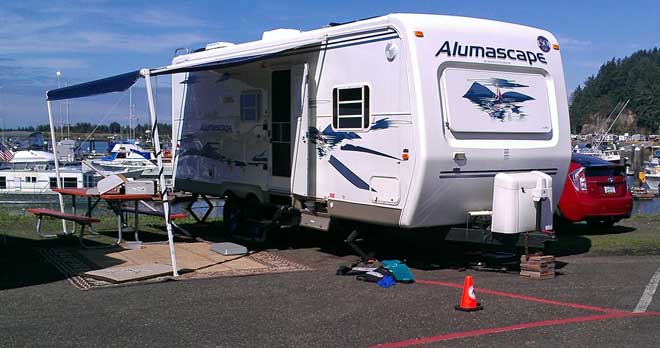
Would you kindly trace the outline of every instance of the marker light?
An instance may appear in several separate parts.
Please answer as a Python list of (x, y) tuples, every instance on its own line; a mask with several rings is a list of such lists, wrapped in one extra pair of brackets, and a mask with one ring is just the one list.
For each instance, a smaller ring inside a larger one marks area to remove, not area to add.
[(424, 33), (421, 31), (416, 31), (414, 32), (415, 36), (420, 38), (424, 37)]
[(557, 44), (553, 44), (552, 47), (554, 50), (559, 50), (559, 45)]
[(409, 160), (409, 154), (407, 153), (403, 153), (402, 155), (402, 159), (405, 161)]

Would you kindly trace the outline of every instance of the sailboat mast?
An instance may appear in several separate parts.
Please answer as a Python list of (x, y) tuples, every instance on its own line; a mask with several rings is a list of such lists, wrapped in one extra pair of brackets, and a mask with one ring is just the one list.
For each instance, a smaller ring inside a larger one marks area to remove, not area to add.
[(133, 138), (132, 131), (133, 127), (132, 124), (133, 112), (132, 93), (132, 87), (130, 87), (129, 90), (129, 140), (132, 140)]

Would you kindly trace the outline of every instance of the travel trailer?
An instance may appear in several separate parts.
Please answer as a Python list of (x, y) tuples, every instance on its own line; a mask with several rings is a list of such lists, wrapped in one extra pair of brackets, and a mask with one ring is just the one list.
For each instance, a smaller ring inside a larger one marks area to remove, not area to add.
[(172, 73), (172, 99), (175, 159), (175, 188), (189, 192), (227, 197), (225, 216), (229, 227), (234, 227), (259, 207), (274, 206), (299, 215), (302, 226), (326, 229), (333, 218), (408, 228), (464, 225), (470, 213), (493, 210), (494, 183), (497, 173), (518, 174), (535, 171), (549, 175), (552, 194), (547, 198), (556, 205), (566, 177), (571, 153), (568, 107), (558, 40), (546, 30), (489, 20), (436, 15), (394, 14), (303, 32), (286, 28), (264, 32), (261, 40), (239, 44), (222, 42), (209, 44), (203, 49), (174, 57), (172, 65), (151, 71), (151, 76)]

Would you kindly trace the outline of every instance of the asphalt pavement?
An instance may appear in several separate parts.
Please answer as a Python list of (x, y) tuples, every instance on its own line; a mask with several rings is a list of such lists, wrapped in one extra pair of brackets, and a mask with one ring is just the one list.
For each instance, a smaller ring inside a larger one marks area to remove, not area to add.
[[(355, 256), (335, 243), (322, 239), (315, 244), (278, 246), (270, 251), (313, 268), (313, 271), (166, 282), (154, 284), (81, 291), (64, 279), (28, 245), (0, 248), (0, 264), (3, 270), (0, 280), (0, 347), (360, 347), (658, 347), (660, 320), (660, 295), (656, 294), (644, 314), (632, 314), (650, 279), (660, 266), (660, 256), (628, 256), (594, 257), (587, 254), (558, 258), (558, 277), (541, 281), (525, 279), (513, 273), (484, 272), (461, 268), (450, 248), (420, 247), (428, 257), (410, 262), (418, 282), (413, 284), (399, 284), (387, 289), (346, 276), (334, 275), (338, 266), (354, 260)], [(460, 287), (466, 274), (474, 277), (478, 300), (484, 304), (484, 310), (472, 313), (456, 312), (453, 307), (460, 299)], [(397, 249), (396, 257), (403, 258), (410, 248)]]

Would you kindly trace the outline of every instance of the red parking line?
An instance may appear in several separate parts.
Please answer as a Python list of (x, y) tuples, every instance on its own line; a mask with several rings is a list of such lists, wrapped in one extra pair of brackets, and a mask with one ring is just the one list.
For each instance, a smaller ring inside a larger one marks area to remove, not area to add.
[(372, 348), (393, 348), (406, 347), (414, 345), (425, 344), (462, 338), (478, 336), (497, 333), (507, 332), (524, 329), (540, 327), (560, 325), (574, 323), (594, 321), (619, 318), (647, 316), (659, 316), (660, 312), (639, 313), (623, 312), (612, 313), (588, 316), (566, 318), (524, 323), (501, 327), (490, 328), (459, 332), (413, 339), (396, 342), (380, 344), (369, 347)]
[[(475, 288), (476, 292), (493, 295), (541, 303), (569, 307), (606, 313), (630, 313), (625, 311), (614, 309), (592, 306), (573, 303), (563, 302), (552, 300), (511, 293), (481, 288)], [(447, 282), (424, 280), (417, 280), (416, 283), (442, 286), (462, 289), (463, 285), (462, 284)]]

